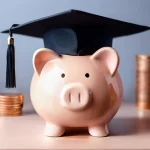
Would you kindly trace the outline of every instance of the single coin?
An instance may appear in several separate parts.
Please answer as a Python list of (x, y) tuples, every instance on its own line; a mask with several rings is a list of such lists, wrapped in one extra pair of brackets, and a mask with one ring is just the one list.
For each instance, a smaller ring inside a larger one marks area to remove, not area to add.
[(0, 108), (3, 107), (9, 108), (14, 107), (15, 108), (22, 107), (22, 104), (12, 104), (14, 105), (6, 104), (0, 104)]
[(0, 99), (2, 97), (15, 98), (23, 98), (23, 94), (19, 93), (0, 93)]
[(14, 114), (10, 113), (0, 113), (0, 116), (22, 116), (22, 112), (20, 113), (12, 113)]

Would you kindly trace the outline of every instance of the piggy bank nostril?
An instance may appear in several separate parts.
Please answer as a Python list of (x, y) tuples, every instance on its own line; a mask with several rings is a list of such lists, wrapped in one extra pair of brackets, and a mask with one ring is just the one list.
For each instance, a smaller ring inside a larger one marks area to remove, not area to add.
[(69, 93), (69, 103), (71, 103), (71, 93)]
[(79, 92), (78, 97), (79, 104), (81, 101), (81, 96)]

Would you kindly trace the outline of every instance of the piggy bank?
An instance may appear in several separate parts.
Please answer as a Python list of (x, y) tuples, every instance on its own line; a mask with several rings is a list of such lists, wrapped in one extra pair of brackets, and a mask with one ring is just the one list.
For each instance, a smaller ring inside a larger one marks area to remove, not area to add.
[(121, 78), (117, 70), (119, 63), (119, 57), (117, 53), (113, 48), (109, 47), (103, 47), (95, 52), (93, 55), (83, 56), (58, 55), (53, 51), (49, 49), (44, 48), (36, 50), (33, 57), (33, 62), (34, 74), (31, 83), (31, 87), (30, 91), (32, 104), (38, 114), (46, 123), (45, 131), (44, 132), (46, 136), (62, 136), (65, 132), (68, 127), (84, 127), (88, 128), (89, 134), (93, 136), (101, 137), (106, 136), (109, 134), (108, 124), (117, 112), (121, 104), (123, 91), (122, 83)]

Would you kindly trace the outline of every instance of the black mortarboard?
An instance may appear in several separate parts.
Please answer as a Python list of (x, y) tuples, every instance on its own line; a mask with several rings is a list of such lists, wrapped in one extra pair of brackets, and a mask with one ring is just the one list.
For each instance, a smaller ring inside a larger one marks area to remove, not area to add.
[[(32, 21), (24, 24), (18, 25), (13, 25), (10, 30), (1, 31), (4, 33), (10, 33), (10, 37), (12, 37), (12, 33), (14, 33), (31, 36), (45, 39), (44, 40), (44, 44), (45, 48), (53, 49), (59, 55), (63, 54), (68, 55), (90, 55), (100, 48), (106, 46), (112, 46), (112, 42), (113, 38), (132, 34), (141, 32), (150, 28), (148, 27), (134, 24), (121, 21), (92, 14), (85, 12), (75, 10), (71, 10), (65, 12), (50, 16), (37, 20)], [(11, 64), (10, 62), (14, 62), (13, 55), (10, 57), (11, 52), (9, 51), (7, 59), (7, 62)], [(12, 67), (8, 65), (7, 69), (10, 71)], [(12, 41), (8, 43), (13, 43)], [(8, 77), (9, 78), (10, 74)]]
[[(104, 46), (112, 46), (112, 40), (114, 37), (118, 37), (132, 34), (140, 32), (149, 29), (148, 27), (143, 26), (125, 22), (104, 17), (92, 14), (85, 12), (75, 10), (72, 10), (50, 16), (23, 24), (14, 27), (10, 30), (14, 33), (25, 35), (42, 38), (44, 39), (44, 43), (45, 47), (53, 50), (57, 53), (59, 54), (74, 55), (88, 55), (93, 53), (99, 48), (100, 48)], [(8, 30), (4, 30), (6, 31), (2, 31), (2, 33), (7, 33), (10, 31)]]

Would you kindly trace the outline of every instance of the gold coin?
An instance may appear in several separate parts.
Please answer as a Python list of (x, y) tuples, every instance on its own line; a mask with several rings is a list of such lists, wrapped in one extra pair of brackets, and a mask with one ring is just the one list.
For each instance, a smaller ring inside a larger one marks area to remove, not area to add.
[(13, 108), (0, 108), (0, 111), (13, 111), (22, 110), (22, 107), (18, 108), (15, 108), (11, 107)]
[(23, 103), (23, 99), (11, 99), (7, 98), (3, 99), (5, 98), (0, 98), (0, 104), (1, 102), (4, 103)]
[(17, 112), (21, 112), (23, 110), (21, 109), (15, 109), (17, 110), (14, 109), (10, 110), (12, 109), (8, 110), (3, 110), (5, 109), (1, 110), (0, 109), (0, 113), (4, 112), (2, 113), (7, 112), (15, 112), (13, 113)]
[(0, 93), (0, 98), (23, 98), (23, 95), (20, 93)]
[(0, 106), (0, 109), (16, 109), (24, 107), (22, 105), (20, 106), (15, 107), (11, 106), (10, 107), (4, 106)]
[(0, 97), (0, 100), (4, 100), (13, 101), (18, 100), (22, 100), (24, 99), (19, 97), (17, 98), (5, 97)]
[(145, 59), (143, 60), (147, 59), (146, 60), (149, 59), (150, 59), (150, 55), (136, 55), (136, 60), (138, 61), (142, 59), (142, 60)]
[(12, 107), (21, 107), (23, 105), (21, 104), (16, 104), (10, 105), (12, 104), (0, 104), (0, 107), (9, 107), (7, 108)]
[(15, 109), (16, 108), (8, 109), (1, 109), (0, 107), (0, 112), (11, 112), (22, 111), (22, 109), (21, 108)]
[(22, 112), (18, 112), (20, 113), (0, 113), (0, 116), (21, 116), (22, 114)]
[(11, 107), (0, 106), (0, 110), (5, 109), (6, 110), (13, 109), (17, 109), (22, 108), (22, 106), (14, 107), (13, 106)]
[(16, 98), (8, 97), (0, 97), (0, 100), (11, 100), (9, 101), (14, 100), (23, 100), (23, 98), (19, 97), (18, 98), (14, 97)]
[(7, 110), (3, 109), (3, 111), (1, 108), (0, 113), (17, 113), (22, 112), (22, 109), (18, 109), (14, 110), (16, 109), (12, 110)]
[(11, 115), (22, 114), (21, 110), (20, 112), (0, 112), (0, 115)]
[(21, 109), (15, 109), (9, 110), (1, 109), (0, 112), (21, 112), (23, 110)]
[(10, 105), (23, 105), (23, 103), (11, 102), (0, 102), (0, 106), (3, 105), (7, 105), (5, 106)]
[(10, 108), (3, 108), (5, 107), (1, 108), (0, 106), (0, 111), (11, 111), (22, 110), (22, 107), (16, 108), (12, 108), (14, 107)]
[(149, 102), (145, 102), (137, 100), (136, 107), (140, 109), (150, 109), (150, 103)]
[(7, 101), (0, 101), (0, 104), (11, 104), (9, 105), (14, 104), (14, 105), (17, 104), (24, 104), (22, 102), (16, 101), (11, 101), (13, 102), (9, 101), (11, 102)]

